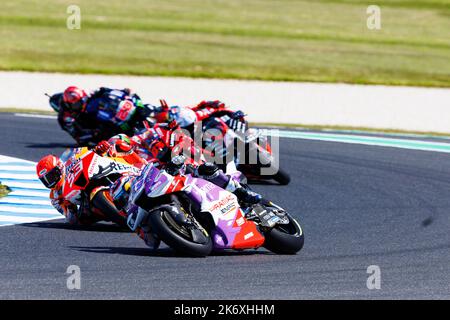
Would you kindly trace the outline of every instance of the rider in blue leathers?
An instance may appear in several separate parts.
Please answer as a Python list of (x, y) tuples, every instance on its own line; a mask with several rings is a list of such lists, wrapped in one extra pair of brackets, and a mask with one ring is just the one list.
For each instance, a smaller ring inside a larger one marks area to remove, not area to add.
[(67, 131), (80, 145), (93, 144), (119, 133), (123, 133), (131, 135), (144, 128), (143, 123), (151, 113), (149, 106), (143, 104), (139, 96), (128, 89), (113, 89), (102, 87), (95, 91), (89, 95), (83, 90), (74, 86), (70, 86), (62, 93), (56, 94), (50, 97), (50, 103), (55, 110), (58, 110), (58, 121), (63, 130)]

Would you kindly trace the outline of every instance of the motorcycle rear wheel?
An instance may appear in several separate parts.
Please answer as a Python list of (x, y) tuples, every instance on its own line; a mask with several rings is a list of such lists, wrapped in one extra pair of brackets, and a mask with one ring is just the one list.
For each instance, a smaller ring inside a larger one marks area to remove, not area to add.
[(260, 165), (267, 166), (268, 163), (272, 163), (271, 164), (271, 166), (278, 167), (278, 171), (274, 174), (269, 176), (260, 176), (263, 178), (268, 179), (266, 178), (272, 179), (279, 183), (281, 185), (288, 185), (290, 182), (290, 176), (287, 172), (280, 168), (279, 163), (275, 163), (271, 162), (271, 158), (268, 153), (263, 152), (259, 152), (259, 156), (261, 163)]
[[(206, 241), (204, 243), (194, 242), (194, 241), (189, 229), (177, 222), (166, 209), (161, 209), (156, 212), (150, 213), (149, 220), (151, 227), (161, 240), (178, 252), (188, 256), (197, 257), (204, 257), (210, 254), (213, 248), (212, 241), (209, 235), (205, 237)], [(201, 230), (197, 228), (198, 231), (202, 232)]]
[(285, 225), (280, 224), (276, 226), (267, 232), (264, 233), (265, 238), (264, 247), (269, 250), (275, 253), (280, 254), (295, 254), (303, 248), (304, 242), (304, 234), (302, 229), (299, 223), (292, 217), (288, 215), (289, 220), (289, 224)]
[(278, 172), (273, 176), (273, 179), (276, 181), (281, 185), (287, 185), (289, 184), (291, 179), (289, 174), (280, 168), (279, 168)]

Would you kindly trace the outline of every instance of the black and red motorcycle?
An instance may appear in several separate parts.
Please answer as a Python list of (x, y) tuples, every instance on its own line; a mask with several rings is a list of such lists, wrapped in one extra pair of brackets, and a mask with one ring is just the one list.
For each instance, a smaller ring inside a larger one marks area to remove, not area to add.
[[(280, 167), (279, 159), (272, 149), (269, 139), (260, 129), (250, 128), (243, 112), (239, 111), (233, 111), (222, 104), (201, 103), (190, 109), (195, 119), (191, 125), (183, 127), (185, 133), (191, 137), (194, 144), (200, 146), (203, 151), (206, 161), (216, 163), (224, 172), (231, 174), (236, 171), (240, 171), (250, 180), (274, 180), (283, 185), (290, 184), (290, 175)], [(161, 106), (158, 112), (157, 121), (163, 121), (167, 119), (175, 119), (182, 118), (180, 114), (182, 110), (177, 106), (169, 107), (165, 101), (161, 99)], [(158, 135), (167, 136), (167, 127), (165, 129), (159, 128), (165, 132)]]
[(274, 153), (268, 138), (261, 130), (254, 128), (249, 128), (248, 122), (245, 118), (245, 114), (241, 111), (234, 111), (228, 108), (222, 103), (216, 103), (212, 105), (207, 103), (201, 103), (195, 107), (191, 108), (195, 113), (197, 117), (197, 122), (202, 127), (197, 127), (193, 130), (201, 130), (203, 135), (203, 148), (213, 153), (216, 158), (222, 156), (225, 169), (233, 161), (239, 171), (243, 173), (251, 180), (274, 180), (283, 185), (289, 184), (290, 180), (289, 174), (280, 167), (279, 158)]

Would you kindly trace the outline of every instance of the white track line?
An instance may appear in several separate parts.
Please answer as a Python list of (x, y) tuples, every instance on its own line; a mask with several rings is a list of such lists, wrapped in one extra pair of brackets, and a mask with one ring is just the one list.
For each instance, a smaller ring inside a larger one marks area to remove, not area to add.
[(13, 115), (21, 117), (34, 118), (54, 119), (57, 119), (57, 116), (49, 115), (32, 114), (20, 113), (16, 113)]
[(0, 204), (22, 204), (45, 205), (50, 207), (51, 205), (47, 195), (47, 199), (43, 198), (44, 199), (35, 198), (37, 199), (32, 199), (17, 197), (12, 196), (8, 195), (8, 197), (2, 198), (0, 198)]
[(44, 221), (64, 218), (62, 215), (53, 217), (46, 217), (42, 218), (38, 217), (26, 217), (6, 216), (1, 216), (0, 214), (0, 223), (7, 222), (11, 222), (10, 226), (11, 225), (21, 223), (30, 223)]
[(19, 179), (28, 180), (35, 180), (36, 178), (36, 174), (34, 173), (16, 173), (12, 172), (8, 173), (4, 172), (0, 172), (0, 182), (2, 178), (3, 179), (12, 179), (21, 180)]
[(35, 167), (35, 163), (17, 158), (9, 157), (0, 155), (0, 180), (13, 190), (6, 197), (0, 198), (0, 226), (6, 226), (24, 223), (29, 223), (64, 218), (59, 212), (52, 207), (49, 197), (49, 190), (43, 186), (34, 173)]
[(22, 166), (6, 165), (0, 162), (0, 170), (3, 171), (13, 171), (23, 173), (27, 172), (34, 173), (35, 171), (35, 167), (33, 166)]
[(14, 190), (7, 195), (10, 196), (19, 196), (32, 197), (49, 198), (49, 192), (48, 190), (44, 191), (32, 190), (22, 190), (16, 189)]
[(38, 190), (49, 190), (42, 185), (38, 179), (36, 183), (28, 183), (20, 182), (20, 180), (18, 181), (13, 181), (5, 183), (6, 184), (11, 188), (20, 188)]
[(30, 214), (32, 217), (32, 213), (39, 214), (60, 215), (58, 211), (52, 207), (50, 207), (47, 209), (36, 208), (24, 207), (19, 207), (11, 206), (7, 204), (3, 205), (3, 203), (0, 207), (0, 214), (1, 216), (1, 212), (16, 213), (23, 213)]

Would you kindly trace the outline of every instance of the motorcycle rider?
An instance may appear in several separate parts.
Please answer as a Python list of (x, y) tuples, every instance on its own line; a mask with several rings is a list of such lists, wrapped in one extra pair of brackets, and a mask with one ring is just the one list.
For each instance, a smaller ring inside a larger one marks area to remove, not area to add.
[[(65, 216), (67, 222), (72, 225), (90, 225), (101, 220), (87, 212), (82, 208), (71, 202), (65, 199), (62, 195), (64, 168), (64, 163), (56, 156), (51, 154), (43, 157), (38, 163), (36, 167), (37, 174), (42, 183), (50, 190), (50, 195), (51, 203), (58, 212)], [(102, 141), (92, 150), (101, 156), (121, 157), (130, 164), (141, 167), (147, 163), (144, 159), (140, 158), (127, 144), (119, 141), (114, 145), (109, 144), (107, 141)], [(154, 248), (159, 246), (159, 240), (155, 239), (149, 231), (138, 228), (136, 232), (144, 241), (149, 247)], [(116, 191), (124, 189), (124, 181), (130, 181), (131, 172), (130, 175), (125, 175), (115, 182), (112, 187), (114, 199), (119, 198)]]
[[(219, 100), (212, 100), (210, 101), (204, 100), (192, 107), (169, 106), (165, 100), (160, 100), (161, 106), (158, 107), (154, 106), (150, 106), (156, 121), (160, 123), (169, 122), (176, 120), (181, 127), (190, 131), (194, 124), (198, 119), (197, 112), (200, 118), (205, 118), (211, 113), (226, 109), (225, 104)], [(232, 116), (235, 118), (239, 118), (244, 116), (243, 111), (232, 112)], [(229, 114), (228, 110), (226, 113)]]
[[(193, 107), (189, 107), (169, 106), (165, 100), (160, 100), (161, 106), (158, 107), (152, 106), (153, 118), (159, 123), (169, 123), (174, 120), (195, 139), (201, 137), (204, 148), (210, 150), (214, 155), (225, 157), (227, 153), (228, 146), (225, 142), (225, 135), (229, 127), (237, 134), (245, 135), (246, 125), (243, 125), (245, 114), (239, 110), (234, 112), (226, 108), (225, 104), (218, 100), (207, 101), (205, 100)], [(231, 120), (227, 124), (217, 119), (225, 115), (227, 120)], [(214, 113), (214, 117), (210, 115)], [(225, 169), (224, 165), (221, 169)]]
[[(158, 135), (153, 130), (149, 130), (141, 134), (130, 138), (124, 134), (117, 135), (109, 139), (108, 142), (113, 145), (118, 144), (120, 140), (122, 144), (129, 145), (141, 158), (145, 158), (149, 162), (154, 162), (161, 166), (163, 162), (167, 162), (167, 171), (170, 173), (177, 173), (185, 163), (182, 159), (170, 159), (170, 150), (162, 145)], [(189, 165), (189, 170), (195, 176), (207, 180), (220, 187), (235, 194), (239, 200), (246, 204), (252, 205), (258, 203), (262, 199), (261, 195), (241, 185), (239, 181), (234, 176), (225, 174), (217, 165), (211, 162), (204, 162), (197, 166)], [(177, 160), (182, 162), (175, 164)], [(174, 126), (172, 121), (172, 126)]]
[[(240, 184), (238, 180), (231, 176), (228, 176), (213, 163), (204, 163), (195, 168), (184, 165), (185, 160), (184, 156), (175, 156), (170, 163), (166, 165), (165, 170), (170, 174), (177, 175), (183, 167), (187, 173), (188, 169), (193, 175), (207, 180), (235, 194), (240, 201), (245, 205), (251, 205), (260, 202), (262, 199), (261, 195), (245, 188)], [(129, 201), (130, 192), (133, 181), (137, 175), (124, 175), (114, 182), (111, 188), (111, 195), (113, 196), (115, 203), (118, 203), (128, 217), (132, 217), (136, 213), (137, 207)], [(136, 229), (136, 233), (144, 240), (148, 247), (155, 250), (160, 246), (160, 240), (152, 231), (147, 224)], [(119, 139), (129, 140), (131, 149), (131, 145), (137, 145), (124, 135), (122, 134), (109, 139), (113, 142)], [(154, 158), (155, 165), (159, 165), (159, 159)]]
[[(50, 196), (51, 202), (55, 209), (65, 216), (67, 221), (71, 224), (83, 224), (81, 225), (91, 224), (98, 221), (92, 220), (92, 217), (85, 212), (79, 209), (76, 204), (70, 202), (62, 197), (62, 192), (64, 172), (65, 168), (64, 163), (60, 158), (52, 154), (50, 154), (43, 157), (36, 165), (36, 170), (38, 177), (45, 187), (50, 188)], [(139, 168), (145, 165), (147, 162), (136, 154), (130, 147), (120, 142), (113, 146), (106, 141), (102, 141), (92, 149), (96, 153), (101, 156), (116, 157), (121, 157), (127, 162)]]
[(197, 120), (197, 117), (194, 111), (190, 107), (169, 106), (165, 100), (160, 100), (161, 106), (158, 107), (152, 106), (153, 118), (159, 123), (169, 123), (173, 121), (176, 121), (180, 127), (189, 131), (192, 135), (194, 132), (194, 125)]
[[(84, 144), (88, 142), (102, 140), (103, 137), (109, 137), (120, 132), (125, 132), (129, 133), (151, 114), (148, 106), (143, 104), (139, 96), (127, 88), (121, 90), (102, 87), (95, 91), (90, 96), (82, 89), (75, 86), (70, 86), (62, 93), (53, 95), (50, 99), (50, 104), (54, 105), (54, 109), (58, 110), (58, 121), (62, 129), (66, 131), (80, 144)], [(136, 113), (131, 124), (126, 120), (129, 108), (124, 108), (122, 113), (116, 114), (122, 121), (126, 121), (119, 126), (115, 124), (114, 113), (118, 109), (119, 104), (124, 101), (129, 101), (136, 106)]]

